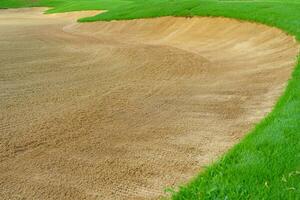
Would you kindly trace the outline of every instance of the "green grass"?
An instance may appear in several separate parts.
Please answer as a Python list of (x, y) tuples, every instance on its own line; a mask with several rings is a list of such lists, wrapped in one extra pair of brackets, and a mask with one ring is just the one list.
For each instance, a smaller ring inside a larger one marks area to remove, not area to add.
[[(300, 199), (300, 57), (285, 92), (269, 115), (249, 134), (239, 143), (217, 161), (209, 166), (189, 183), (179, 188), (172, 196), (173, 200), (186, 199), (255, 199), (290, 200)], [(102, 14), (78, 20), (84, 22), (103, 20), (114, 20), (157, 17), (170, 15), (175, 16), (221, 16), (257, 22), (277, 27), (296, 37), (300, 42), (300, 0), (226, 0), (220, 1), (212, 0), (91, 0), (0, 0), (0, 8), (10, 8), (40, 6), (52, 7), (47, 13), (81, 10), (91, 10), (100, 9), (109, 11)]]

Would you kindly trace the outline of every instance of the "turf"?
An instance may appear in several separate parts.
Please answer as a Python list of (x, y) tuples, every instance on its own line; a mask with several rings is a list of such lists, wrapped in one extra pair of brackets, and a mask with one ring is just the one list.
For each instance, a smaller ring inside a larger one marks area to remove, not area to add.
[[(281, 199), (300, 199), (300, 56), (299, 61), (292, 75), (284, 94), (277, 103), (272, 112), (259, 124), (239, 143), (217, 161), (209, 166), (189, 183), (172, 192), (172, 199)], [(62, 12), (82, 10), (108, 10), (105, 13), (91, 17), (80, 19), (79, 22), (85, 22), (101, 20), (117, 20), (166, 16), (221, 16), (257, 22), (277, 27), (296, 37), (300, 42), (300, 0), (223, 0), (115, 0), (1, 0), (0, 8), (11, 8), (41, 6), (53, 7), (46, 13)]]

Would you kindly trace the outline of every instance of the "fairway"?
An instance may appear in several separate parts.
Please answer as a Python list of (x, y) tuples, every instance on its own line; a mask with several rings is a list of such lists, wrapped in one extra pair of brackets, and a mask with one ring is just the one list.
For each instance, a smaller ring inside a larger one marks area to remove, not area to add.
[(187, 18), (181, 17), (166, 17), (125, 21), (77, 23), (76, 18), (96, 15), (100, 11), (92, 11), (44, 15), (44, 8), (0, 9), (0, 36), (1, 90), (0, 180), (1, 188), (0, 195), (6, 199), (23, 197), (30, 199), (136, 199), (156, 199), (164, 195), (163, 191), (166, 187), (177, 186), (187, 182), (206, 166), (234, 145), (270, 111), (282, 93), (295, 65), (299, 47), (294, 38), (280, 30), (262, 25), (230, 19), (202, 17)]

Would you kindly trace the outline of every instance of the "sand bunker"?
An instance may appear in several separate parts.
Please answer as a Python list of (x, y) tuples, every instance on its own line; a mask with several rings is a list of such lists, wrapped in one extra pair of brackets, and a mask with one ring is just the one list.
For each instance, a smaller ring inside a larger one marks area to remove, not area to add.
[(198, 173), (202, 167), (208, 164), (233, 145), (270, 111), (276, 100), (280, 96), (293, 68), (298, 49), (293, 38), (274, 28), (229, 19), (215, 18), (182, 18), (166, 17), (153, 19), (79, 24), (75, 22), (76, 14), (60, 15), (42, 15), (42, 9), (0, 10), (0, 107), (0, 196), (6, 199), (156, 199), (163, 194), (164, 188), (182, 184)]

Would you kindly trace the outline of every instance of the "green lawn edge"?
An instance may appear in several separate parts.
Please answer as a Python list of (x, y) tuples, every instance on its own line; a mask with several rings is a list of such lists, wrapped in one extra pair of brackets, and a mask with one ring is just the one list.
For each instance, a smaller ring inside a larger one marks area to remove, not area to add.
[[(270, 114), (264, 119), (236, 145), (216, 161), (201, 172), (189, 183), (174, 189), (168, 189), (173, 200), (186, 199), (280, 199), (300, 199), (300, 53), (298, 60), (284, 93), (278, 101)], [(247, 1), (191, 0), (133, 0), (129, 1), (121, 0), (41, 0), (37, 1), (21, 0), (1, 0), (0, 8), (37, 7), (53, 7), (45, 13), (63, 12), (85, 10), (108, 10), (107, 12), (95, 16), (79, 19), (80, 22), (120, 20), (166, 16), (200, 16), (225, 17), (261, 23), (279, 28), (294, 36), (300, 42), (300, 1), (294, 0), (283, 0), (271, 1), (265, 0)]]

